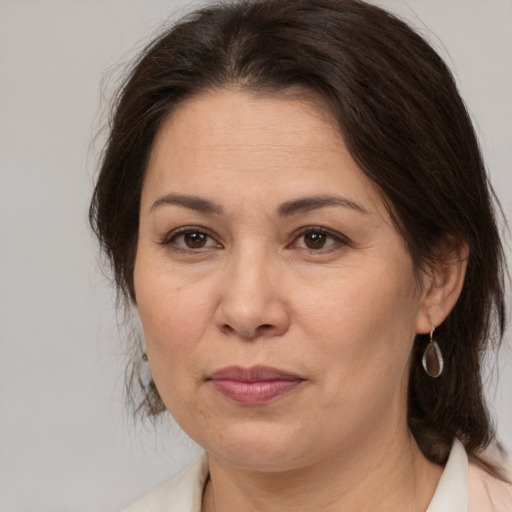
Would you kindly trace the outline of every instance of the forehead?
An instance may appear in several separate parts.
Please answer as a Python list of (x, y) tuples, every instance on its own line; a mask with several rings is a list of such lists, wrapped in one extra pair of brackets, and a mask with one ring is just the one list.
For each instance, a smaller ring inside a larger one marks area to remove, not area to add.
[(285, 151), (289, 149), (307, 147), (311, 150), (324, 151), (338, 151), (343, 144), (343, 139), (334, 120), (323, 103), (312, 94), (297, 92), (257, 95), (240, 90), (227, 89), (207, 92), (183, 101), (166, 121), (159, 133), (160, 138), (167, 136), (169, 143), (171, 134), (176, 143), (183, 143), (190, 147), (213, 150), (217, 148), (260, 149), (262, 153)]
[(163, 192), (190, 192), (190, 188), (205, 195), (251, 192), (255, 194), (261, 192), (281, 200), (289, 199), (289, 195), (320, 194), (336, 191), (344, 194), (349, 193), (371, 202), (381, 201), (377, 188), (363, 173), (352, 158), (345, 145), (339, 129), (324, 105), (316, 97), (297, 94), (256, 96), (239, 90), (222, 90), (206, 93), (185, 101), (162, 125), (155, 139), (150, 157), (143, 191), (153, 196)]

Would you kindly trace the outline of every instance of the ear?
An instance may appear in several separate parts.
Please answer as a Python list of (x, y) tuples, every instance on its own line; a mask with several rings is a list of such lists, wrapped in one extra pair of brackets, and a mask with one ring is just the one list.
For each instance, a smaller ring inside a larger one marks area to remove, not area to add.
[(416, 329), (418, 333), (425, 334), (431, 331), (432, 326), (437, 327), (444, 321), (455, 305), (463, 288), (469, 254), (469, 249), (467, 243), (448, 235), (438, 247), (438, 255), (424, 274), (423, 285), (423, 294), (420, 311), (418, 315)]

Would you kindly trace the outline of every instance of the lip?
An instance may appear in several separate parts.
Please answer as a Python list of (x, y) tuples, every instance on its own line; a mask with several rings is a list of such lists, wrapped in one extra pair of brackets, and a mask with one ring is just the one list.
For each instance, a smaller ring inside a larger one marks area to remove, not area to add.
[(207, 380), (211, 382), (214, 389), (224, 396), (233, 401), (240, 404), (251, 405), (262, 405), (270, 402), (278, 397), (290, 392), (295, 389), (306, 380), (295, 374), (272, 367), (258, 366), (247, 368), (236, 366), (230, 366), (214, 372)]

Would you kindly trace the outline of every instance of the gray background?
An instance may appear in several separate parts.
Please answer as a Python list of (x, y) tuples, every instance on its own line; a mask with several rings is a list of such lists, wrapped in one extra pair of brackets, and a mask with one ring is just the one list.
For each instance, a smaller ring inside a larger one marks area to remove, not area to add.
[[(98, 151), (102, 142), (101, 128), (109, 95), (123, 65), (169, 16), (182, 13), (195, 2), (145, 0), (0, 0), (0, 511), (116, 511), (177, 471), (198, 449), (172, 424), (154, 428), (133, 424), (122, 402), (124, 349), (118, 330), (113, 298), (108, 282), (99, 272), (98, 257), (85, 219)], [(478, 130), (490, 172), (507, 217), (512, 220), (512, 99), (512, 0), (390, 0), (377, 2), (406, 17), (429, 38), (451, 64)], [(503, 440), (512, 449), (512, 364), (510, 332), (498, 368), (490, 378), (490, 392)]]

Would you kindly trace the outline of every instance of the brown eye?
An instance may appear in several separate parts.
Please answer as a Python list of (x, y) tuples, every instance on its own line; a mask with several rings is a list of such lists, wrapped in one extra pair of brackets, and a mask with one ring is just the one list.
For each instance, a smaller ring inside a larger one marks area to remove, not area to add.
[(312, 249), (322, 249), (325, 245), (328, 237), (325, 233), (319, 232), (309, 232), (304, 234), (304, 243), (307, 248)]
[(208, 232), (192, 227), (190, 228), (184, 228), (174, 232), (166, 239), (162, 242), (162, 246), (184, 250), (194, 250), (198, 251), (204, 249), (221, 248), (221, 245)]
[(193, 249), (197, 249), (205, 247), (209, 237), (205, 233), (197, 232), (188, 232), (183, 235), (184, 242), (187, 247)]
[(343, 235), (327, 231), (319, 227), (312, 227), (302, 231), (293, 242), (292, 247), (300, 249), (305, 249), (311, 252), (316, 252), (321, 253), (334, 250), (345, 246), (349, 243)]

